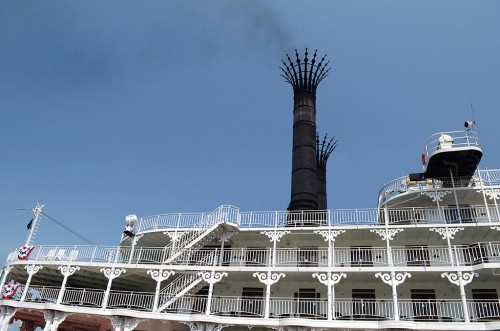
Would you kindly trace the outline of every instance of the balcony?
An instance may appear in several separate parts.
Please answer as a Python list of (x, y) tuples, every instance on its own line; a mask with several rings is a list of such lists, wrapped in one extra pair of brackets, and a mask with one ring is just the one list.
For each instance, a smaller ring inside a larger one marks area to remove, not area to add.
[[(253, 269), (266, 266), (271, 266), (275, 268), (294, 268), (299, 267), (309, 269), (320, 267), (355, 267), (360, 268), (383, 267), (389, 266), (389, 255), (387, 247), (336, 247), (331, 253), (331, 263), (328, 262), (329, 256), (328, 248), (307, 249), (293, 248), (289, 249), (279, 248), (274, 251), (270, 248), (258, 249), (249, 249), (245, 248), (218, 250), (186, 250), (175, 263), (164, 263), (165, 248), (157, 248), (102, 247), (98, 246), (37, 246), (28, 258), (20, 263), (56, 264), (102, 263), (119, 264), (126, 266), (146, 265), (185, 266), (207, 267), (211, 266), (249, 268)], [(394, 266), (408, 267), (423, 266), (427, 267), (442, 266), (469, 266), (484, 263), (500, 263), (500, 242), (480, 242), (466, 245), (452, 245), (451, 249), (447, 246), (391, 246), (391, 256)], [(16, 249), (9, 255), (7, 262), (19, 262)], [(78, 252), (70, 259), (56, 253), (61, 251)], [(273, 254), (276, 260), (273, 265)]]
[[(403, 321), (444, 323), (449, 322), (464, 322), (463, 304), (461, 300), (440, 299), (434, 300), (413, 300), (412, 299), (398, 299), (399, 320)], [(393, 300), (365, 299), (352, 299), (335, 299), (332, 306), (332, 319), (357, 321), (394, 320)], [(328, 301), (324, 298), (314, 299), (281, 298), (271, 297), (269, 305), (269, 319), (283, 319), (292, 318), (322, 320), (327, 320), (328, 312)], [(211, 303), (211, 308), (209, 314), (224, 317), (264, 318), (265, 298), (234, 296), (213, 296)], [(137, 311), (152, 312), (155, 293), (111, 291), (106, 309), (128, 309)], [(66, 288), (60, 304), (64, 306), (95, 308), (101, 310), (105, 291), (101, 289)], [(496, 300), (467, 300), (466, 304), (471, 323), (500, 320), (500, 303)], [(164, 312), (171, 314), (205, 315), (207, 307), (207, 296), (188, 295), (178, 299)], [(24, 301), (33, 304), (32, 308), (37, 308), (37, 304), (43, 304), (47, 303), (56, 304), (61, 288), (40, 286), (30, 286)], [(3, 300), (3, 303), (20, 300), (25, 287), (21, 285), (14, 296), (8, 300)]]

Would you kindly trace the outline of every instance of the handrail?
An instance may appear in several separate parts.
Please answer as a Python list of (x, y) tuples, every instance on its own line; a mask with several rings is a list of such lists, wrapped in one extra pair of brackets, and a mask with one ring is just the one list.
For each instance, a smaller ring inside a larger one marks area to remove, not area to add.
[[(398, 307), (401, 320), (420, 322), (464, 322), (463, 305), (462, 299), (420, 299), (398, 298)], [(334, 298), (332, 308), (333, 318), (339, 320), (394, 320), (392, 300), (378, 299)], [(327, 298), (308, 299), (300, 299), (288, 297), (270, 297), (270, 318), (288, 318), (327, 319), (328, 303)], [(226, 296), (213, 296), (210, 314), (246, 318), (251, 317), (262, 318), (265, 298), (261, 297)], [(106, 309), (123, 308), (140, 311), (153, 311), (154, 292), (111, 291)], [(61, 304), (64, 305), (101, 308), (104, 289), (66, 288)], [(466, 305), (470, 320), (474, 322), (500, 318), (500, 306), (497, 300), (478, 300), (466, 299)], [(207, 303), (207, 296), (190, 295), (182, 297), (167, 309), (167, 313), (192, 314), (204, 314)], [(44, 304), (48, 302), (55, 304), (60, 288), (54, 287), (30, 285), (25, 300), (33, 304)], [(26, 288), (22, 284), (16, 294), (8, 300), (20, 301), (22, 291)]]
[[(395, 266), (422, 266), (469, 265), (492, 262), (500, 262), (500, 242), (478, 242), (465, 245), (453, 245), (452, 250), (454, 257), (451, 261), (447, 246), (391, 246), (392, 260)], [(182, 264), (188, 266), (211, 266), (217, 262), (228, 267), (256, 267), (268, 265), (269, 255), (272, 251), (267, 248), (258, 249), (238, 248), (226, 248), (221, 257), (220, 250), (182, 250), (183, 259)], [(389, 260), (387, 247), (363, 247), (363, 248), (335, 246), (333, 250), (333, 267), (365, 267), (388, 266)], [(275, 267), (323, 267), (328, 266), (328, 247), (319, 247), (315, 249), (287, 248), (276, 248)], [(35, 262), (44, 263), (68, 263), (64, 261), (50, 261), (43, 259), (37, 259), (38, 253), (50, 251), (55, 247), (62, 249), (76, 248), (85, 251), (91, 251), (96, 247), (88, 246), (38, 246), (30, 257), (25, 261), (30, 264)], [(128, 259), (119, 259), (110, 263), (130, 264), (135, 265), (139, 263)], [(147, 248), (156, 256), (162, 257), (163, 248)], [(83, 256), (72, 261), (72, 263), (83, 262), (95, 262)], [(160, 258), (156, 264), (166, 265)], [(7, 262), (17, 261), (17, 256), (12, 260)], [(116, 250), (121, 249), (123, 254), (123, 248), (115, 247)], [(147, 260), (144, 264), (151, 264)], [(99, 258), (96, 262), (102, 262)]]

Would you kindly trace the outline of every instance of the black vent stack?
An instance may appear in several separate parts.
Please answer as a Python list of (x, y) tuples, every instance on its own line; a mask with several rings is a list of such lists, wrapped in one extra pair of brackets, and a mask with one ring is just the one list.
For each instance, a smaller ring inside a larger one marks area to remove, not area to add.
[[(321, 146), (317, 141), (316, 122), (316, 92), (318, 84), (326, 77), (330, 69), (328, 67), (329, 61), (325, 61), (326, 55), (321, 58), (317, 57), (317, 51), (310, 57), (306, 47), (304, 58), (300, 57), (296, 49), (294, 61), (286, 54), (287, 60), (282, 60), (282, 75), (293, 88), (294, 94), (294, 107), (292, 163), (291, 200), (287, 210), (311, 210), (326, 209), (326, 160), (335, 147), (323, 144), (322, 150), (317, 157), (317, 149)], [(320, 174), (320, 190), (319, 195), (325, 197), (318, 200), (318, 180), (317, 171), (320, 158), (325, 166), (325, 172)]]

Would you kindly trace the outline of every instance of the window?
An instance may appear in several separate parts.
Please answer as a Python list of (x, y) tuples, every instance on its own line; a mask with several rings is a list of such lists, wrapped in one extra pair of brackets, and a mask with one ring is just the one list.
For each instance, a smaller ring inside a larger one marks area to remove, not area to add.
[(254, 248), (248, 247), (246, 253), (246, 266), (253, 266), (251, 265), (264, 266), (266, 263), (266, 249), (264, 248)]
[(242, 296), (240, 310), (242, 316), (263, 316), (263, 292), (264, 292), (263, 288), (256, 288), (244, 287), (242, 290)]
[(294, 293), (294, 297), (296, 301), (296, 312), (299, 316), (304, 317), (316, 316), (318, 312), (317, 302), (320, 297), (320, 293), (316, 293), (315, 289), (301, 288), (298, 293)]
[(352, 292), (353, 308), (352, 306), (353, 316), (360, 315), (364, 317), (368, 315), (369, 316), (376, 316), (375, 307), (375, 289), (353, 289)]
[(500, 304), (497, 293), (495, 289), (472, 289), (472, 295), (474, 303), (474, 310), (471, 312), (474, 316), (470, 316), (471, 320), (487, 320), (494, 319), (498, 320), (500, 316)]
[(433, 289), (411, 289), (411, 295), (413, 306), (413, 312), (414, 320), (424, 320), (435, 319), (437, 318), (436, 303), (435, 294)]
[(372, 251), (372, 250), (371, 246), (361, 246), (357, 247), (351, 247), (351, 266), (355, 267), (362, 266), (369, 267), (373, 266)]
[(427, 246), (406, 246), (406, 251), (407, 265), (410, 266), (429, 266), (430, 264), (429, 254)]
[(304, 267), (308, 267), (317, 266), (318, 261), (317, 258), (317, 247), (305, 247), (303, 248), (299, 248), (297, 255), (298, 266)]

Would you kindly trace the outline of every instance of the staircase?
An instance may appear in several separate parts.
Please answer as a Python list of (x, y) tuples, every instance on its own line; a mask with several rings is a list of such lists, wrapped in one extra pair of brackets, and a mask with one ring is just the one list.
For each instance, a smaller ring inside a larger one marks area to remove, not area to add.
[[(177, 278), (162, 289), (161, 289), (160, 293), (159, 306), (157, 311), (160, 312), (164, 310), (174, 303), (178, 299), (186, 294), (195, 293), (205, 285), (205, 280), (204, 282), (202, 278), (197, 272), (192, 273), (186, 273)], [(204, 265), (212, 263), (216, 260), (217, 256), (215, 251), (207, 255), (197, 263), (194, 265)]]
[(177, 259), (190, 250), (195, 250), (200, 248), (218, 236), (223, 232), (222, 224), (227, 223), (233, 223), (238, 224), (239, 220), (239, 209), (232, 206), (223, 205), (219, 207), (214, 211), (204, 217), (197, 223), (187, 231), (185, 232), (175, 241), (166, 246), (166, 251), (170, 253), (164, 262), (167, 263), (172, 263)]
[[(163, 263), (173, 263), (177, 260), (182, 261), (189, 261), (191, 254), (222, 234), (224, 231), (223, 224), (228, 223), (239, 224), (240, 216), (238, 208), (231, 206), (223, 205), (204, 217), (192, 227), (181, 235), (176, 241), (166, 246), (166, 250), (169, 254)], [(180, 276), (163, 288), (160, 292), (158, 311), (162, 311), (166, 309), (178, 299), (183, 296), (190, 293), (195, 293), (205, 285), (205, 282), (197, 272), (189, 272)], [(218, 255), (215, 250), (198, 261), (193, 265), (202, 266), (211, 265), (215, 263)]]

